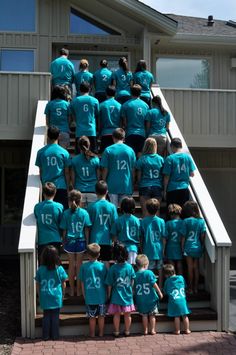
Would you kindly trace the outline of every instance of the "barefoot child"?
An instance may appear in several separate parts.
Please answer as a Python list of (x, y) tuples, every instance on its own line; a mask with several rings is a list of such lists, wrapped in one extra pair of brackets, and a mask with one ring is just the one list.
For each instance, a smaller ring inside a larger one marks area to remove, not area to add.
[[(69, 276), (70, 296), (75, 296), (75, 278), (78, 274), (81, 265), (83, 260), (83, 253), (85, 250), (88, 243), (89, 231), (89, 227), (91, 226), (91, 222), (87, 211), (80, 207), (81, 200), (82, 196), (80, 192), (81, 191), (73, 190), (69, 193), (69, 204), (70, 208), (64, 211), (60, 226), (63, 231), (63, 235), (64, 249), (68, 255), (69, 261), (69, 268), (68, 272)], [(77, 282), (77, 296), (81, 296), (81, 286), (79, 280)]]
[(42, 336), (43, 340), (47, 340), (51, 337), (52, 340), (57, 340), (59, 337), (59, 317), (60, 309), (62, 306), (63, 294), (63, 290), (66, 286), (65, 282), (68, 277), (65, 271), (61, 265), (60, 267), (60, 261), (57, 250), (53, 245), (47, 245), (44, 249), (41, 256), (41, 265), (37, 271), (35, 279), (37, 283), (37, 293), (39, 294), (40, 306), (43, 310), (42, 332)]
[[(155, 336), (156, 332), (156, 316), (158, 313), (158, 307), (159, 299), (163, 298), (162, 293), (156, 282), (156, 277), (152, 271), (148, 269), (149, 261), (146, 255), (141, 254), (136, 257), (136, 263), (138, 270), (136, 273), (136, 278), (134, 282), (135, 290), (135, 294), (136, 304), (138, 312), (142, 315), (143, 331), (144, 335), (148, 335), (148, 324), (150, 328), (150, 334)], [(149, 324), (147, 323), (149, 319)]]
[(96, 323), (96, 316), (98, 318), (99, 337), (102, 337), (104, 333), (104, 321), (106, 312), (106, 308), (105, 306), (107, 293), (106, 290), (105, 280), (107, 272), (106, 266), (102, 263), (97, 260), (100, 254), (100, 247), (97, 243), (92, 243), (87, 246), (87, 253), (89, 261), (83, 264), (82, 263), (78, 277), (81, 281), (82, 287), (82, 291), (85, 301), (87, 312), (87, 316), (89, 317), (89, 321), (90, 337), (95, 337)]
[(116, 253), (115, 257), (116, 263), (109, 269), (106, 280), (106, 284), (108, 285), (108, 299), (111, 295), (111, 302), (108, 309), (108, 313), (113, 315), (114, 335), (116, 337), (118, 337), (120, 332), (120, 318), (121, 314), (124, 314), (125, 331), (124, 332), (125, 336), (129, 336), (130, 332), (131, 322), (131, 312), (135, 310), (133, 299), (133, 295), (132, 291), (133, 281), (136, 277), (132, 266), (127, 263), (128, 253), (125, 247), (121, 245), (116, 245)]
[(164, 267), (164, 275), (166, 278), (164, 285), (164, 293), (168, 295), (168, 313), (167, 313), (169, 317), (174, 317), (175, 330), (173, 334), (180, 335), (180, 319), (182, 316), (184, 328), (184, 334), (190, 334), (191, 332), (189, 328), (189, 320), (188, 315), (190, 312), (187, 305), (185, 293), (185, 281), (182, 275), (176, 275), (175, 272), (174, 266), (170, 264), (166, 264)]

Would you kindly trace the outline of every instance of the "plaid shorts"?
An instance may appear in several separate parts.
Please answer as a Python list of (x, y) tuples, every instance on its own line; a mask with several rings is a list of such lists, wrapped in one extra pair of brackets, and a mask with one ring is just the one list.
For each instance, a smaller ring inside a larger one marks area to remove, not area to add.
[(86, 316), (89, 318), (93, 318), (98, 316), (103, 317), (105, 317), (106, 313), (106, 305), (104, 304), (100, 304), (102, 305), (86, 305)]
[(154, 316), (158, 315), (158, 312), (159, 314), (157, 303), (152, 310), (146, 313), (139, 313), (144, 317), (150, 316)]

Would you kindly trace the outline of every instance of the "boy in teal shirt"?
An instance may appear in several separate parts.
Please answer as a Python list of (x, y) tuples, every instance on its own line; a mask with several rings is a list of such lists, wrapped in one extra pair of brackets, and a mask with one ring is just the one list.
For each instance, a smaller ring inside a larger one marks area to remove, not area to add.
[(50, 182), (46, 182), (43, 186), (43, 191), (44, 201), (40, 202), (34, 206), (34, 214), (37, 222), (38, 238), (38, 254), (39, 260), (44, 247), (49, 244), (53, 245), (59, 250), (61, 243), (61, 233), (59, 227), (63, 212), (63, 206), (59, 203), (53, 201), (56, 193), (56, 186)]
[(83, 264), (82, 263), (78, 277), (81, 281), (82, 287), (82, 292), (84, 297), (87, 310), (87, 315), (89, 319), (90, 337), (95, 337), (96, 321), (96, 316), (98, 319), (99, 337), (102, 337), (104, 333), (104, 328), (106, 309), (105, 305), (107, 297), (107, 290), (105, 285), (105, 281), (107, 272), (106, 266), (97, 260), (100, 254), (100, 247), (97, 243), (92, 243), (87, 246), (87, 253), (89, 261)]
[(106, 198), (108, 191), (107, 183), (102, 180), (96, 183), (95, 188), (97, 197), (97, 201), (89, 205), (88, 210), (87, 210), (90, 216), (90, 219), (92, 224), (90, 230), (90, 237), (89, 239), (90, 243), (95, 243), (99, 244), (101, 248), (100, 253), (100, 260), (104, 261), (106, 266), (109, 267), (109, 262), (111, 259), (111, 243), (112, 245), (111, 230), (112, 226), (118, 217), (117, 212), (115, 205), (107, 201)]
[(138, 270), (136, 273), (136, 277), (134, 281), (135, 296), (137, 311), (142, 315), (142, 319), (144, 335), (148, 335), (148, 318), (149, 316), (150, 334), (152, 335), (156, 335), (156, 315), (158, 314), (158, 310), (159, 298), (162, 299), (163, 297), (162, 293), (156, 282), (156, 275), (150, 270), (146, 270), (148, 269), (149, 261), (146, 255), (141, 254), (136, 257), (136, 263)]
[(156, 215), (159, 213), (160, 208), (160, 204), (157, 199), (151, 198), (146, 203), (146, 208), (148, 215), (144, 218), (141, 221), (142, 248), (142, 252), (147, 256), (150, 262), (149, 265), (149, 269), (158, 273), (159, 279), (159, 286), (162, 287), (162, 277), (163, 255), (163, 240), (165, 237), (165, 221), (161, 218)]
[(118, 206), (123, 197), (132, 195), (133, 191), (133, 178), (134, 170), (136, 159), (133, 149), (128, 146), (124, 143), (125, 133), (123, 129), (117, 128), (113, 133), (113, 139), (115, 144), (106, 148), (102, 156), (101, 163), (101, 167), (103, 168), (102, 175), (103, 180), (107, 182), (108, 186), (109, 197), (111, 202)]

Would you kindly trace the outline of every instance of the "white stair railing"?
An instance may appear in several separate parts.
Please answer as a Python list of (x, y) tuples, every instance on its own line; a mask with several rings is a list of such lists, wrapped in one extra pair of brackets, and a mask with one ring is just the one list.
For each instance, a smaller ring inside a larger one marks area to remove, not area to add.
[[(201, 212), (207, 224), (207, 230), (205, 242), (205, 246), (209, 260), (206, 260), (206, 254), (205, 257), (205, 271), (204, 275), (206, 288), (208, 288), (211, 294), (211, 305), (217, 312), (217, 331), (227, 331), (229, 324), (229, 279), (230, 257), (230, 248), (232, 244), (227, 232), (204, 182), (198, 169), (195, 172), (194, 177), (190, 179), (190, 190), (192, 198), (198, 202)], [(152, 89), (153, 96), (158, 95), (161, 97), (163, 105), (170, 114), (171, 118), (170, 128), (168, 136), (169, 142), (171, 138), (178, 137), (182, 140), (183, 146), (183, 151), (190, 155), (189, 150), (167, 103), (159, 87), (155, 85)]]

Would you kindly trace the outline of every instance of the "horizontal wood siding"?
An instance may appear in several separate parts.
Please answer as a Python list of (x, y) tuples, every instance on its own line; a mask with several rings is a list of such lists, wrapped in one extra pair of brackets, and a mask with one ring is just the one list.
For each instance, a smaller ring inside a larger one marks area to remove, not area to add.
[(0, 72), (0, 85), (1, 89), (0, 106), (0, 139), (4, 140), (5, 139), (31, 140), (32, 136), (37, 104), (38, 100), (49, 100), (50, 84), (50, 73), (8, 73)]
[(190, 147), (229, 147), (231, 148), (236, 147), (236, 125), (235, 121), (236, 107), (236, 91), (224, 90), (214, 90), (168, 89), (161, 89), (179, 126), (187, 142)]

